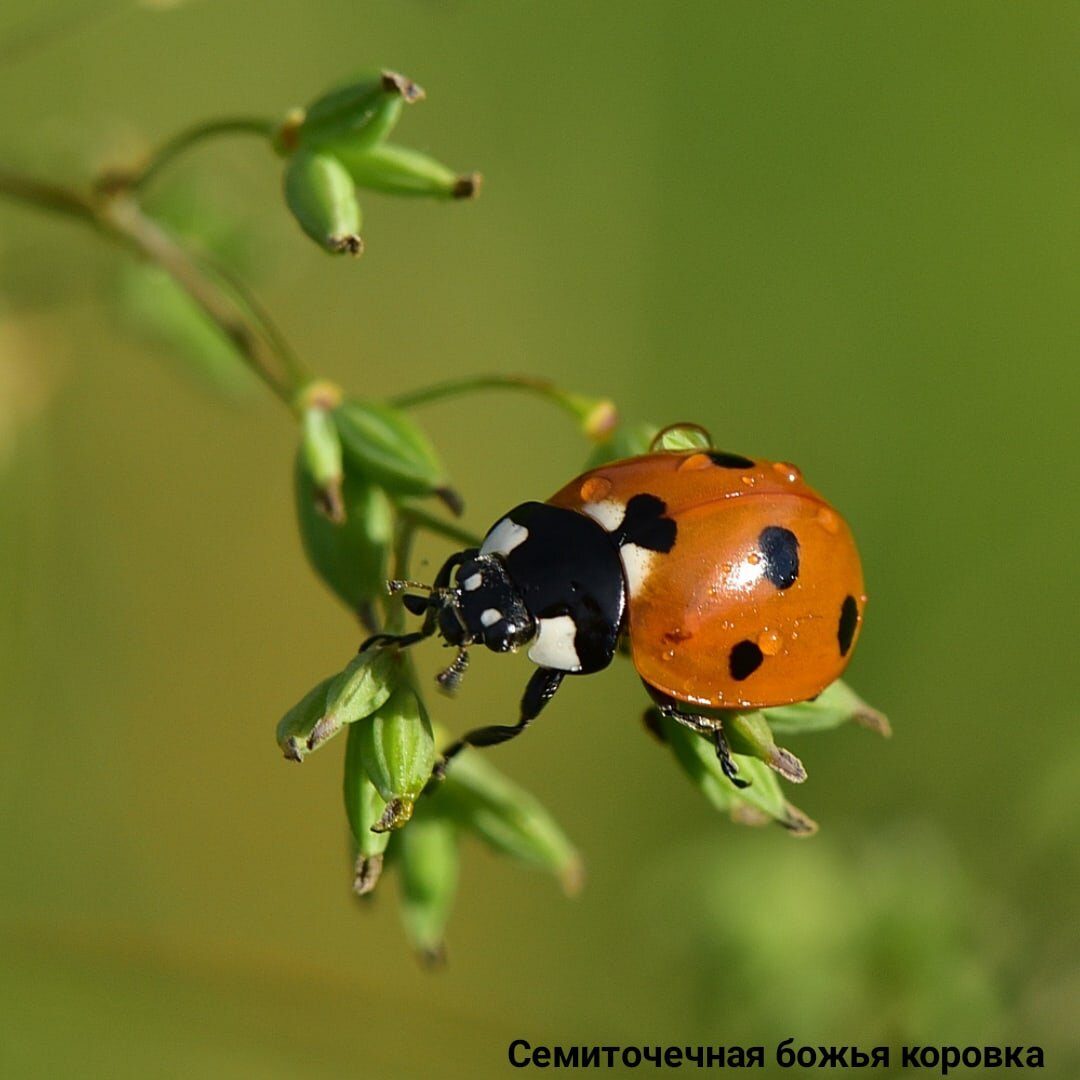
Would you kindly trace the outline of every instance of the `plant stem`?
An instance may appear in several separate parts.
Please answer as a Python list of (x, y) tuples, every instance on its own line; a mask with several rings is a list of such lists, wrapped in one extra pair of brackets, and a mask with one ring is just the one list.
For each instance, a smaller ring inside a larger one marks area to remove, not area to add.
[(437, 517), (413, 504), (402, 505), (399, 511), (401, 516), (414, 525), (468, 547), (478, 547), (482, 539), (469, 531)]
[(0, 195), (42, 210), (56, 212), (95, 228), (103, 235), (132, 250), (164, 269), (231, 341), (240, 357), (290, 410), (298, 391), (310, 377), (285, 339), (247, 289), (208, 256), (196, 256), (143, 211), (135, 197), (122, 185), (101, 191), (95, 199), (65, 187), (0, 168)]
[(0, 168), (0, 194), (45, 210), (54, 211), (77, 219), (91, 225), (97, 225), (97, 211), (93, 202), (79, 193), (59, 185), (29, 177)]
[(192, 146), (204, 140), (222, 135), (245, 134), (271, 139), (277, 127), (274, 121), (252, 117), (229, 117), (197, 124), (180, 132), (161, 145), (148, 159), (140, 169), (121, 178), (123, 184), (133, 190), (142, 190), (165, 167)]
[(391, 405), (401, 408), (412, 407), (479, 390), (493, 389), (522, 391), (545, 399), (557, 405), (576, 419), (589, 437), (600, 441), (608, 436), (618, 420), (614, 405), (606, 399), (594, 399), (569, 392), (547, 379), (517, 375), (485, 374), (464, 377), (443, 382), (398, 395), (390, 400)]

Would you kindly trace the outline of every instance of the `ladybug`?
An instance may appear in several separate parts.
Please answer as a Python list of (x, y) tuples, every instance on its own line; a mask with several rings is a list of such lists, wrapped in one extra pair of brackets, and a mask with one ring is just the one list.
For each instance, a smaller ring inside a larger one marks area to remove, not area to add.
[[(490, 746), (517, 736), (549, 702), (567, 675), (584, 675), (607, 668), (625, 636), (637, 672), (662, 711), (712, 740), (726, 775), (742, 787), (723, 733), (722, 711), (776, 706), (813, 698), (843, 672), (859, 635), (865, 602), (860, 561), (852, 535), (842, 517), (804, 481), (797, 467), (713, 450), (659, 451), (603, 465), (579, 476), (543, 502), (522, 502), (494, 523), (479, 546), (451, 555), (424, 596), (409, 594), (403, 600), (410, 613), (425, 616), (422, 630), (390, 639), (403, 646), (436, 634), (459, 651), (455, 660), (438, 678), (445, 689), (455, 689), (465, 670), (470, 646), (481, 644), (500, 654), (524, 648), (537, 667), (526, 686), (517, 724), (486, 726), (469, 732), (447, 750), (440, 769), (465, 746)], [(392, 582), (392, 591), (418, 587), (414, 583)]]

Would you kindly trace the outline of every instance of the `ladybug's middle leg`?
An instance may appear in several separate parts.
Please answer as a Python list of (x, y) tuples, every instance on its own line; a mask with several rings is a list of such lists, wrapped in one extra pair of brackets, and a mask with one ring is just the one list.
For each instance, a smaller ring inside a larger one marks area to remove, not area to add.
[(659, 702), (658, 708), (663, 715), (674, 719), (712, 742), (724, 775), (738, 788), (749, 787), (749, 781), (742, 779), (738, 774), (738, 768), (732, 758), (730, 748), (723, 730), (721, 721), (715, 718), (701, 716), (681, 711), (676, 701)]
[(482, 747), (496, 745), (515, 737), (525, 729), (551, 699), (561, 684), (566, 672), (540, 666), (531, 677), (521, 700), (519, 721), (514, 725), (491, 725), (470, 731), (447, 748), (440, 762), (436, 765), (435, 774), (438, 778), (443, 776), (450, 761), (467, 746)]

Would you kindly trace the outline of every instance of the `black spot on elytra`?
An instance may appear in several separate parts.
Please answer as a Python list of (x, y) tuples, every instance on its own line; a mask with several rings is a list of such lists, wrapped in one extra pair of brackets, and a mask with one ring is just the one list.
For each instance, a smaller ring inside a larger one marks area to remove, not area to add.
[(752, 674), (763, 663), (764, 656), (757, 644), (748, 640), (744, 640), (737, 643), (731, 650), (729, 656), (729, 670), (732, 678), (738, 681), (744, 680)]
[(649, 494), (639, 494), (632, 497), (627, 503), (622, 523), (614, 533), (613, 538), (618, 546), (633, 544), (646, 549), (663, 553), (669, 552), (675, 544), (677, 529), (675, 521), (664, 516), (667, 504), (657, 496)]
[(851, 646), (858, 623), (859, 617), (858, 605), (854, 597), (849, 595), (844, 598), (841, 608), (837, 635), (841, 656), (846, 656)]
[(794, 533), (786, 528), (778, 526), (768, 526), (760, 533), (758, 541), (765, 559), (765, 577), (778, 589), (786, 589), (792, 586), (799, 575), (799, 543)]
[(727, 452), (719, 451), (708, 451), (707, 455), (714, 464), (723, 468), (740, 469), (746, 469), (751, 468), (755, 465), (754, 461), (743, 456)]

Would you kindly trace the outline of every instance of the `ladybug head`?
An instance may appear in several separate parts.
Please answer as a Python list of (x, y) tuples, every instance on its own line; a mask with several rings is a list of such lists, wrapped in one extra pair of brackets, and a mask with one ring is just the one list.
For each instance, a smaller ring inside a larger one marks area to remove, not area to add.
[(513, 651), (534, 639), (537, 630), (536, 621), (529, 612), (501, 557), (496, 554), (481, 554), (472, 549), (451, 557), (440, 571), (426, 596), (406, 594), (402, 601), (409, 612), (425, 617), (422, 635), (438, 634), (448, 644), (459, 649), (458, 659), (438, 678), (441, 684), (451, 690), (460, 678), (467, 662), (466, 651), (473, 644), (482, 644), (496, 652)]

